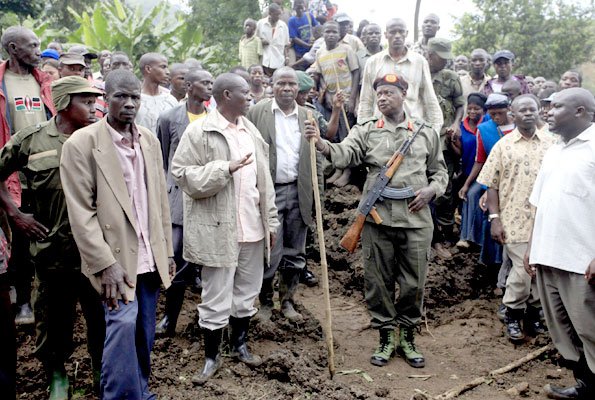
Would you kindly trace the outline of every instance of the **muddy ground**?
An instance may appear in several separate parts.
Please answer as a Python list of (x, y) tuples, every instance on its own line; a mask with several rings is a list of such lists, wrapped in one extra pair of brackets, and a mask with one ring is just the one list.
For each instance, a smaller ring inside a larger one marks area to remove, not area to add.
[[(199, 294), (187, 291), (187, 299), (178, 324), (178, 335), (174, 338), (158, 338), (155, 343), (151, 386), (160, 399), (346, 399), (407, 399), (435, 396), (506, 365), (547, 344), (548, 337), (531, 338), (519, 346), (511, 345), (504, 336), (504, 326), (494, 315), (500, 300), (493, 294), (496, 273), (477, 263), (477, 253), (457, 253), (451, 261), (431, 262), (426, 287), (425, 318), (416, 342), (426, 357), (426, 369), (413, 369), (397, 356), (384, 368), (371, 366), (369, 358), (377, 342), (377, 332), (369, 328), (369, 321), (363, 297), (362, 261), (358, 252), (350, 255), (338, 247), (338, 243), (353, 215), (359, 194), (357, 187), (351, 186), (346, 190), (328, 189), (326, 195), (324, 218), (330, 280), (336, 374), (333, 380), (329, 379), (326, 349), (320, 322), (325, 317), (322, 287), (300, 287), (298, 308), (306, 317), (306, 322), (298, 325), (290, 324), (276, 313), (270, 326), (253, 326), (250, 342), (251, 349), (265, 359), (263, 365), (252, 370), (226, 356), (221, 372), (202, 388), (193, 387), (190, 378), (203, 364), (202, 340), (196, 325), (196, 304), (200, 298)], [(559, 357), (555, 351), (549, 351), (537, 359), (495, 379), (486, 379), (485, 383), (463, 394), (460, 399), (492, 400), (521, 398), (532, 399), (545, 399), (542, 388), (548, 381), (563, 385), (572, 384), (571, 374), (558, 365)], [(34, 329), (22, 327), (19, 331), (18, 388), (20, 399), (47, 399), (41, 366), (31, 354), (34, 346)], [(77, 348), (68, 367), (71, 376), (75, 376), (74, 387), (75, 398), (95, 400), (91, 388), (90, 360), (86, 351), (83, 318), (78, 319), (76, 334)], [(320, 277), (319, 257), (316, 244), (309, 245), (310, 268)], [(158, 314), (163, 315), (163, 295)]]

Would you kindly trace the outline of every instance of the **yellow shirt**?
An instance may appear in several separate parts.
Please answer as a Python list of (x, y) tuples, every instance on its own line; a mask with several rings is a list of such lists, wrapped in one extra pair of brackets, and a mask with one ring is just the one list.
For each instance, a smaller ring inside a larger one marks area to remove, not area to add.
[(190, 112), (187, 112), (187, 115), (190, 123), (191, 123), (202, 118), (206, 117), (207, 114), (206, 109), (203, 113), (199, 114), (194, 114)]

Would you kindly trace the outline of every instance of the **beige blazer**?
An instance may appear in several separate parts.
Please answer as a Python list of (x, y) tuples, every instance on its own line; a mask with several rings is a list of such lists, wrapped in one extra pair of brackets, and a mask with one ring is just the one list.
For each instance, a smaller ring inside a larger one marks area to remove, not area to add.
[[(117, 261), (122, 265), (131, 280), (136, 283), (138, 243), (132, 206), (116, 150), (107, 127), (107, 118), (77, 131), (65, 142), (62, 152), (60, 171), (63, 188), (66, 199), (71, 229), (82, 259), (82, 272), (89, 278), (95, 289), (101, 292), (101, 282), (97, 274)], [(145, 163), (145, 173), (148, 192), (150, 243), (158, 272), (165, 287), (169, 287), (168, 258), (173, 256), (170, 215), (160, 145), (156, 137), (146, 128), (138, 127), (141, 134), (140, 143)], [(135, 289), (127, 287), (126, 292), (128, 299), (134, 299)]]

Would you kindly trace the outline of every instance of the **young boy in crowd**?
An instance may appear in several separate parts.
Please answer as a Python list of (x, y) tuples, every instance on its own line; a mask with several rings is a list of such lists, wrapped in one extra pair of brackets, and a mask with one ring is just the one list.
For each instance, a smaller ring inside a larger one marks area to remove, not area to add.
[(255, 35), (256, 29), (256, 21), (249, 18), (245, 20), (243, 25), (244, 33), (239, 42), (239, 55), (240, 65), (247, 69), (252, 65), (257, 64), (261, 64), (263, 51), (261, 38)]
[[(323, 36), (325, 43), (316, 54), (316, 61), (313, 67), (315, 80), (318, 84), (324, 108), (325, 118), (330, 119), (332, 113), (333, 97), (338, 91), (343, 92), (348, 100), (345, 105), (346, 112), (341, 119), (336, 141), (341, 142), (349, 132), (350, 126), (346, 126), (347, 121), (351, 126), (355, 120), (353, 113), (355, 109), (360, 77), (359, 63), (356, 53), (347, 45), (339, 43), (340, 36), (338, 22), (330, 21), (324, 24), (323, 31)], [(343, 186), (348, 183), (350, 171), (347, 169), (343, 171), (338, 171), (326, 182), (333, 183), (337, 186)]]

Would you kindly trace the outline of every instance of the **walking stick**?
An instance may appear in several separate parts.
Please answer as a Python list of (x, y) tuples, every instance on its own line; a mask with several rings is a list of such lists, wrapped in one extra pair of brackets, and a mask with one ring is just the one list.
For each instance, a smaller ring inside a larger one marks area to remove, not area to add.
[[(350, 127), (347, 115), (345, 109), (344, 105), (342, 105), (341, 108), (342, 114), (348, 134), (351, 127)], [(339, 90), (340, 91), (338, 74), (336, 68), (335, 64), (333, 62), (332, 66), (336, 81), (335, 85), (336, 87), (336, 94)]]
[[(323, 225), (320, 197), (320, 192), (318, 184), (317, 166), (315, 141), (310, 139), (310, 157), (312, 176), (312, 183), (314, 194), (314, 199), (316, 215), (317, 234), (318, 238), (320, 255), (321, 260), (322, 286), (324, 295), (325, 311), (325, 320), (323, 326), (323, 331), (325, 335), (328, 353), (328, 366), (331, 380), (335, 374), (334, 355), (333, 337), (332, 330), (332, 322), (330, 298), (328, 271)], [(318, 131), (318, 127), (313, 115), (312, 111), (308, 110), (307, 115), (308, 120), (312, 122)]]

